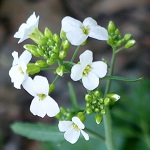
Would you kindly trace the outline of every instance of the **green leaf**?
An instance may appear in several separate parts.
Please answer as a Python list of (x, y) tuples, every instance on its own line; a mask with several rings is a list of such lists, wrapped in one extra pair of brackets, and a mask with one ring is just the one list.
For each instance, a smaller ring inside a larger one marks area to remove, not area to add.
[(105, 77), (101, 79), (103, 80), (107, 79), (114, 80), (115, 80), (127, 82), (135, 82), (139, 81), (143, 79), (143, 77), (138, 78), (134, 79), (124, 78), (126, 77), (113, 76), (105, 76)]
[(63, 133), (62, 134), (59, 130), (58, 132), (58, 127), (56, 126), (50, 126), (45, 124), (37, 123), (39, 124), (27, 123), (16, 122), (11, 125), (11, 128), (15, 133), (25, 137), (33, 140), (43, 141), (47, 142), (45, 141), (57, 142), (62, 141), (64, 140)]

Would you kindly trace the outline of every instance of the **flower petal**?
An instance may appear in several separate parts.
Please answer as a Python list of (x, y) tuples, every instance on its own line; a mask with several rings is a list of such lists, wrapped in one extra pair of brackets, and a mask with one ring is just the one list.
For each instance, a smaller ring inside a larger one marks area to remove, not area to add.
[(88, 76), (83, 76), (82, 78), (82, 82), (84, 87), (89, 90), (94, 90), (97, 86), (98, 88), (99, 82), (99, 78), (94, 74), (90, 72), (89, 71)]
[(103, 78), (107, 73), (107, 64), (101, 61), (96, 61), (98, 62), (93, 62), (91, 65), (92, 69), (91, 72), (95, 74), (100, 78)]
[(41, 94), (45, 94), (48, 95), (49, 89), (49, 85), (48, 81), (46, 77), (38, 76), (38, 75), (34, 77), (33, 82), (34, 80), (34, 84), (36, 88), (37, 89), (35, 89), (37, 93)]
[(85, 140), (89, 140), (89, 135), (85, 132), (82, 130), (81, 131), (82, 134), (85, 139)]
[(108, 40), (108, 34), (106, 29), (100, 26), (95, 26), (97, 27), (92, 27), (91, 26), (90, 31), (88, 35), (88, 36), (94, 38), (98, 40)]
[(75, 123), (78, 127), (80, 129), (84, 129), (86, 127), (84, 125), (78, 117), (73, 117), (72, 119), (73, 123)]
[(14, 59), (12, 65), (13, 66), (19, 63), (18, 52), (14, 51), (12, 54), (12, 55)]
[(32, 115), (36, 115), (43, 118), (46, 114), (45, 103), (44, 105), (43, 101), (41, 101), (37, 98), (39, 97), (35, 97), (32, 101), (30, 107), (30, 111), (34, 114)]
[(82, 67), (86, 67), (88, 65), (92, 63), (93, 59), (93, 53), (89, 50), (87, 50), (81, 54), (79, 58), (80, 60), (80, 64), (81, 62)]
[(49, 96), (46, 97), (46, 98), (41, 101), (43, 101), (46, 112), (49, 117), (53, 117), (57, 115), (60, 111), (59, 107), (55, 100)]
[(83, 70), (80, 64), (77, 64), (73, 66), (71, 70), (71, 75), (70, 75), (72, 80), (77, 81), (81, 79), (82, 77), (82, 72)]
[(60, 131), (60, 132), (64, 132), (68, 130), (72, 125), (72, 121), (59, 121), (58, 127)]
[(20, 63), (22, 61), (23, 62), (27, 65), (31, 59), (32, 57), (31, 53), (26, 50), (20, 55), (19, 59)]
[(36, 87), (32, 79), (30, 78), (32, 77), (28, 77), (22, 84), (23, 87), (27, 92), (33, 96), (37, 96), (35, 95), (37, 94), (35, 88), (36, 90)]
[(78, 46), (82, 44), (84, 42), (85, 42), (88, 37), (88, 36), (84, 34), (81, 28), (75, 28), (72, 30), (67, 32), (66, 35), (67, 38), (72, 45)]
[(90, 28), (94, 26), (97, 26), (97, 23), (93, 18), (89, 17), (85, 19), (84, 18), (83, 25), (85, 26), (89, 26)]
[(72, 127), (71, 127), (65, 132), (64, 137), (65, 139), (72, 144), (76, 143), (79, 138), (80, 134), (80, 130), (76, 131), (78, 130), (76, 130)]
[[(38, 22), (39, 22), (39, 16), (36, 18), (35, 12), (33, 12), (33, 14), (29, 17), (26, 22), (29, 27), (30, 25), (34, 25), (35, 27), (38, 27)], [(36, 25), (36, 26), (35, 25)]]
[(67, 16), (63, 18), (62, 21), (62, 29), (65, 33), (66, 32), (73, 30), (75, 28), (81, 28), (79, 27), (83, 24), (81, 22), (71, 17)]

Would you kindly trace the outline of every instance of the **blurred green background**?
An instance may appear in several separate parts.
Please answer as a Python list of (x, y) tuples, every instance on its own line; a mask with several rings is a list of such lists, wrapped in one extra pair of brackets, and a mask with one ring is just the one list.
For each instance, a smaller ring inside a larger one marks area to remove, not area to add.
[[(28, 40), (21, 44), (17, 44), (18, 40), (13, 38), (14, 33), (17, 31), (19, 26), (35, 11), (36, 15), (40, 16), (39, 28), (42, 32), (46, 26), (54, 32), (59, 33), (61, 25), (61, 19), (67, 15), (74, 17), (82, 21), (85, 18), (91, 16), (102, 26), (107, 27), (110, 20), (114, 21), (116, 25), (120, 30), (122, 34), (131, 33), (137, 42), (136, 46), (131, 49), (119, 53), (115, 65), (115, 75), (134, 78), (141, 77), (145, 77), (142, 81), (135, 83), (113, 82), (112, 91), (120, 94), (121, 98), (112, 109), (113, 129), (116, 144), (118, 150), (150, 150), (150, 89), (150, 11), (150, 4), (149, 0), (104, 0), (41, 0), (0, 0), (0, 82), (0, 150), (51, 150), (84, 149), (89, 150), (93, 149), (98, 150), (98, 149), (105, 150), (106, 148), (103, 142), (93, 139), (87, 142), (82, 138), (73, 146), (66, 142), (58, 143), (60, 142), (53, 143), (47, 142), (45, 143), (27, 139), (13, 133), (10, 128), (11, 124), (17, 121), (32, 122), (37, 122), (54, 124), (58, 122), (55, 119), (47, 117), (43, 119), (32, 115), (29, 110), (29, 108), (32, 97), (23, 90), (18, 90), (14, 88), (10, 81), (8, 73), (13, 60), (11, 53), (15, 50), (21, 53), (25, 50), (21, 47), (30, 40)], [(104, 57), (109, 61), (111, 56), (111, 48), (104, 42), (89, 39), (88, 44), (83, 48), (81, 50), (79, 54), (86, 49), (94, 50), (94, 59), (98, 60)], [(71, 79), (67, 76), (57, 82), (56, 89), (51, 95), (60, 105), (67, 106), (69, 105), (69, 97), (67, 81)], [(100, 127), (94, 122), (91, 116), (86, 122), (86, 126), (104, 135), (103, 122)], [(79, 83), (74, 83), (75, 89), (78, 96), (78, 100), (83, 106), (84, 101), (83, 101), (85, 89)], [(45, 72), (40, 73), (48, 77), (49, 81), (53, 80), (54, 76), (52, 73)], [(72, 47), (66, 58), (70, 58), (71, 54), (75, 47)], [(78, 62), (78, 56), (76, 60)]]

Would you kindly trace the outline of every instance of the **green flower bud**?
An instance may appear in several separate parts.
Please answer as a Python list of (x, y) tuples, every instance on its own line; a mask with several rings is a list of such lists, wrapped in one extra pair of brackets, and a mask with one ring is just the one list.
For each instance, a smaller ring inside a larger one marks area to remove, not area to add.
[(102, 109), (101, 111), (101, 115), (102, 113), (103, 115), (107, 113), (106, 112), (105, 109)]
[(136, 43), (136, 41), (134, 40), (130, 40), (125, 44), (125, 48), (129, 48), (133, 47)]
[(59, 76), (63, 76), (65, 69), (65, 67), (64, 66), (60, 66), (56, 69), (56, 72)]
[(39, 37), (39, 39), (38, 44), (41, 45), (46, 45), (47, 43), (47, 39), (44, 37)]
[(65, 58), (67, 54), (65, 50), (64, 52), (63, 50), (59, 52), (59, 57), (60, 59), (64, 59)]
[(91, 108), (87, 108), (86, 111), (87, 114), (92, 114), (93, 112)]
[(53, 48), (53, 52), (58, 53), (59, 51), (59, 47), (58, 46), (54, 46)]
[(93, 92), (94, 96), (99, 97), (101, 94), (99, 90), (96, 90)]
[(101, 104), (103, 104), (104, 103), (104, 99), (103, 98), (99, 98), (101, 99), (98, 99)]
[(96, 123), (99, 124), (102, 122), (102, 115), (96, 115), (95, 118)]
[(46, 67), (47, 65), (47, 63), (43, 60), (37, 60), (35, 64), (36, 65), (40, 67)]
[(49, 87), (49, 94), (55, 89), (55, 85), (54, 84), (50, 84)]
[(40, 72), (40, 67), (39, 67), (33, 63), (29, 63), (27, 67), (27, 73), (30, 75), (36, 74), (36, 73)]
[(130, 34), (125, 34), (124, 37), (125, 42), (126, 41), (130, 40), (132, 35)]
[(95, 108), (94, 111), (96, 113), (100, 112), (100, 109), (99, 108)]
[(54, 52), (53, 51), (50, 55), (51, 58), (53, 59), (57, 59), (58, 57), (56, 53)]
[(64, 51), (67, 51), (70, 45), (69, 41), (67, 40), (66, 40), (62, 42), (62, 46)]
[(110, 98), (106, 97), (104, 100), (104, 105), (109, 106), (111, 102)]
[(55, 41), (52, 39), (48, 39), (47, 44), (48, 45), (53, 47), (54, 45), (55, 47)]
[(125, 42), (124, 39), (120, 39), (122, 40), (117, 41), (116, 46), (122, 46), (124, 43)]
[(107, 43), (110, 45), (114, 45), (115, 43), (113, 39), (111, 38), (113, 37), (109, 37), (109, 40), (108, 38)]
[(90, 107), (91, 103), (90, 105), (90, 102), (87, 102), (86, 105), (86, 107)]
[(110, 34), (115, 32), (116, 28), (113, 22), (111, 20), (108, 25), (108, 33)]
[(106, 98), (109, 98), (111, 100), (111, 104), (113, 101), (113, 103), (119, 100), (120, 98), (120, 96), (118, 94), (110, 93), (106, 95)]
[(84, 112), (79, 112), (77, 115), (78, 118), (83, 122), (84, 122), (86, 118), (84, 114), (82, 113)]
[(46, 63), (49, 65), (51, 65), (55, 63), (55, 60), (51, 58), (47, 59)]
[(91, 101), (93, 97), (92, 96), (91, 94), (86, 94), (85, 97), (86, 102), (87, 101)]
[(48, 38), (52, 38), (53, 35), (51, 31), (47, 28), (45, 28), (44, 32), (44, 36)]
[(53, 40), (57, 43), (59, 44), (60, 42), (60, 37), (56, 34), (53, 35)]
[(67, 39), (66, 36), (66, 31), (65, 33), (62, 29), (60, 33), (60, 37), (62, 40), (66, 40)]
[(40, 56), (44, 56), (44, 50), (40, 48), (37, 48), (37, 52)]
[(120, 33), (119, 29), (116, 29), (115, 32), (116, 35), (120, 35)]

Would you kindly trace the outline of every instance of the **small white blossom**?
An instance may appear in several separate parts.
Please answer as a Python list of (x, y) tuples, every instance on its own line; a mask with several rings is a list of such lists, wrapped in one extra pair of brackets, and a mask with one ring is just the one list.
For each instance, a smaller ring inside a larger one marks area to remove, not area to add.
[(58, 129), (62, 132), (66, 132), (64, 134), (64, 138), (69, 142), (72, 144), (76, 143), (79, 138), (80, 134), (80, 133), (84, 136), (85, 140), (89, 140), (89, 135), (85, 132), (83, 130), (85, 127), (83, 123), (82, 123), (78, 117), (74, 117), (73, 116), (72, 121), (59, 121), (58, 127), (60, 128)]
[(9, 75), (11, 78), (11, 82), (14, 83), (14, 87), (18, 89), (22, 88), (21, 87), (21, 85), (23, 82), (28, 76), (27, 71), (26, 73), (27, 67), (27, 65), (31, 59), (32, 56), (30, 52), (29, 54), (29, 52), (25, 50), (18, 59), (18, 52), (14, 51), (12, 54), (12, 55), (14, 58), (14, 59), (11, 69), (9, 71)]
[(33, 80), (32, 81), (31, 77), (28, 77), (23, 84), (22, 83), (24, 89), (30, 94), (34, 97), (34, 98), (31, 103), (30, 107), (30, 111), (35, 115), (42, 117), (43, 117), (47, 114), (49, 117), (53, 117), (57, 115), (58, 114), (60, 110), (58, 105), (55, 100), (48, 95), (49, 89), (49, 84), (47, 78), (40, 76), (35, 76)]
[(62, 30), (67, 33), (66, 34), (67, 39), (69, 40), (71, 44), (76, 46), (80, 45), (84, 42), (85, 42), (88, 37), (90, 37), (99, 40), (107, 40), (108, 38), (108, 34), (106, 29), (98, 25), (96, 21), (90, 17), (86, 18), (83, 22), (84, 23), (80, 22), (80, 21), (68, 16), (66, 16), (66, 17), (62, 19)]
[(99, 78), (103, 78), (106, 75), (107, 71), (107, 67), (106, 63), (105, 63), (101, 61), (92, 62), (93, 60), (93, 54), (90, 50), (86, 50), (85, 52), (81, 54), (79, 58), (80, 58), (80, 62), (79, 63), (74, 65), (71, 70), (71, 79), (75, 81), (77, 81), (81, 79), (82, 79), (83, 86), (87, 89), (90, 90), (96, 89), (94, 88), (98, 87), (99, 83)]
[(20, 26), (18, 31), (17, 31), (14, 36), (15, 38), (19, 38), (21, 39), (17, 42), (20, 43), (29, 38), (29, 35), (33, 32), (35, 28), (38, 28), (39, 19), (39, 15), (37, 18), (34, 11), (34, 13), (27, 19), (26, 23), (24, 23)]

